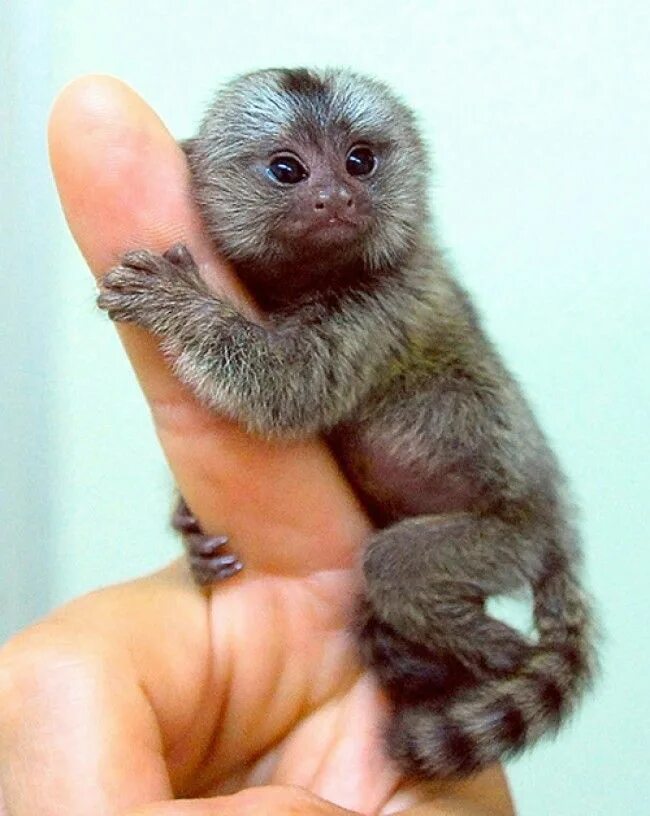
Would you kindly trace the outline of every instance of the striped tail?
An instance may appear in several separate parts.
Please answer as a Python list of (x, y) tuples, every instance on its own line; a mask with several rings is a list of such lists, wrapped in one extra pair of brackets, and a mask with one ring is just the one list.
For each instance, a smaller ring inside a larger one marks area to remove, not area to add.
[(590, 605), (575, 576), (563, 569), (550, 572), (534, 589), (534, 615), (539, 637), (528, 658), (514, 675), (487, 681), (461, 691), (443, 704), (433, 702), (419, 703), (398, 708), (388, 733), (388, 748), (392, 756), (408, 770), (430, 778), (452, 778), (471, 774), (498, 760), (513, 756), (532, 745), (545, 735), (553, 734), (575, 709), (577, 703), (591, 684), (596, 671), (595, 636)]

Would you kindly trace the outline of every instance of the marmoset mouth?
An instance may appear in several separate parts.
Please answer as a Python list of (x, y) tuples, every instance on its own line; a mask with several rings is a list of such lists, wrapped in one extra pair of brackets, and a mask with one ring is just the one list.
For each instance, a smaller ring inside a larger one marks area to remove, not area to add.
[(314, 222), (309, 225), (308, 232), (311, 233), (340, 231), (351, 232), (357, 232), (360, 224), (337, 217), (333, 217), (325, 221)]
[(355, 239), (364, 231), (366, 225), (358, 220), (354, 221), (334, 216), (326, 220), (320, 220), (311, 222), (306, 228), (303, 234), (303, 240), (313, 240), (319, 243), (345, 243)]

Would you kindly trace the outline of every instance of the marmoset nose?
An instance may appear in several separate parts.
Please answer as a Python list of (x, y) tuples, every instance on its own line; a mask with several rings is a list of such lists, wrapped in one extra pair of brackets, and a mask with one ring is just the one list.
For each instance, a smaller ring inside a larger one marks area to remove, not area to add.
[(324, 218), (330, 218), (335, 217), (344, 218), (348, 218), (355, 213), (356, 207), (355, 199), (350, 190), (342, 186), (333, 188), (322, 188), (315, 194), (313, 206), (314, 210)]

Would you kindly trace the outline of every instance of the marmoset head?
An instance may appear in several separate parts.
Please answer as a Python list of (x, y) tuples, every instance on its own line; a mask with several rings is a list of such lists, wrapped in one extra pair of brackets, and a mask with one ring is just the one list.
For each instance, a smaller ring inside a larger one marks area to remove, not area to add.
[(327, 273), (336, 276), (338, 269), (360, 267), (374, 271), (398, 266), (417, 243), (426, 218), (427, 157), (410, 112), (383, 84), (347, 71), (314, 71), (303, 69), (270, 69), (242, 76), (224, 87), (217, 95), (203, 121), (197, 137), (184, 143), (192, 171), (195, 196), (209, 231), (221, 252), (247, 271), (244, 277), (266, 278), (246, 282), (266, 284), (292, 274), (311, 275), (315, 278), (304, 285), (327, 286)]

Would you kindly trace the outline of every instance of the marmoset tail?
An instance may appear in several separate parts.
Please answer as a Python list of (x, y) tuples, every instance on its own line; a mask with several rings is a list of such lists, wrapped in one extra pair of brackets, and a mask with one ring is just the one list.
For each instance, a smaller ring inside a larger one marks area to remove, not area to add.
[[(382, 84), (348, 71), (275, 70), (243, 75), (219, 92), (195, 137), (185, 143), (195, 199), (218, 251), (230, 261), (267, 315), (259, 325), (207, 289), (188, 250), (177, 246), (161, 257), (143, 250), (131, 253), (102, 280), (99, 304), (115, 320), (136, 323), (157, 334), (177, 373), (205, 404), (265, 437), (324, 435), (378, 528), (365, 547), (356, 626), (362, 656), (394, 701), (387, 748), (407, 771), (433, 778), (466, 775), (528, 746), (563, 723), (591, 681), (595, 664), (590, 605), (579, 583), (580, 549), (561, 472), (519, 389), (482, 330), (475, 311), (436, 244), (427, 205), (428, 162), (412, 113)], [(189, 509), (182, 504), (174, 522), (184, 533), (193, 573), (201, 584), (231, 575), (242, 567), (235, 556), (222, 553), (225, 538), (203, 536)], [(524, 587), (532, 589), (537, 636), (531, 639), (487, 613), (486, 600)]]

